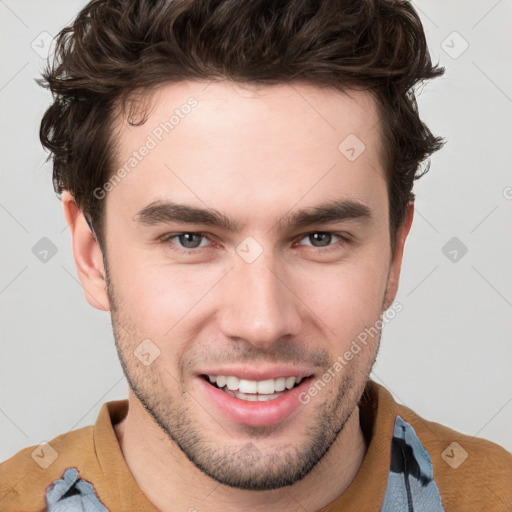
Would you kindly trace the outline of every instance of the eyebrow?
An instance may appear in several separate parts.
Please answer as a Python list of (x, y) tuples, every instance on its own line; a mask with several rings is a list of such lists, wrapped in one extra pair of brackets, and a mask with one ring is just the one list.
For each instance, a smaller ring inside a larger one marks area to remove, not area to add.
[[(135, 221), (147, 226), (151, 226), (168, 223), (201, 224), (219, 228), (233, 232), (239, 232), (243, 230), (245, 225), (234, 219), (230, 218), (217, 210), (209, 208), (201, 208), (190, 205), (168, 201), (154, 201), (136, 213), (134, 217)], [(287, 213), (277, 223), (281, 229), (286, 228), (297, 229), (312, 225), (317, 225), (347, 221), (358, 221), (369, 222), (373, 218), (371, 208), (359, 202), (351, 200), (335, 200), (329, 202)]]

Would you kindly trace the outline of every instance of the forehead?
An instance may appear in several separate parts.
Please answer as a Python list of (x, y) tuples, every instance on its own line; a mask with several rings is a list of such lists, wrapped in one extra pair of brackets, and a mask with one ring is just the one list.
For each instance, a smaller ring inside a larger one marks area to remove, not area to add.
[(386, 193), (379, 119), (374, 98), (370, 93), (350, 90), (345, 92), (303, 84), (286, 84), (258, 87), (225, 82), (185, 82), (163, 85), (142, 103), (149, 107), (146, 120), (142, 125), (131, 126), (125, 118), (120, 117), (117, 123), (117, 160), (114, 174), (123, 168), (122, 178), (114, 181), (106, 202), (129, 215), (153, 201), (170, 199), (232, 212), (245, 218), (268, 214), (282, 215), (282, 207), (291, 208), (295, 202), (306, 208), (326, 199), (338, 199), (347, 196), (365, 203), (379, 202)]

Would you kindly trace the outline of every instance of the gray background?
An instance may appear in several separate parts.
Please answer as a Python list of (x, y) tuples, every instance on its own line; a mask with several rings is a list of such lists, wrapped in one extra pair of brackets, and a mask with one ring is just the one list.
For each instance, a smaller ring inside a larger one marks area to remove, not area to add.
[[(423, 416), (473, 436), (478, 435), (512, 449), (512, 339), (512, 238), (511, 234), (512, 196), (511, 151), (512, 131), (511, 0), (466, 2), (426, 0), (414, 2), (422, 17), (433, 57), (447, 68), (446, 76), (426, 85), (419, 97), (420, 112), (432, 131), (449, 139), (444, 149), (432, 159), (431, 171), (416, 183), (416, 215), (406, 249), (398, 300), (404, 308), (384, 330), (382, 348), (372, 377), (387, 386), (397, 400)], [(51, 167), (38, 140), (39, 122), (51, 96), (35, 84), (52, 39), (86, 2), (75, 0), (0, 0), (0, 87), (1, 181), (0, 204), (1, 250), (0, 291), (1, 324), (0, 367), (0, 461), (11, 456), (21, 448), (50, 440), (61, 433), (93, 423), (103, 402), (127, 397), (127, 385), (117, 360), (108, 313), (96, 311), (86, 303), (73, 262), (70, 237), (59, 202), (51, 187)], [(55, 248), (41, 261), (49, 242), (39, 241), (46, 236)]]

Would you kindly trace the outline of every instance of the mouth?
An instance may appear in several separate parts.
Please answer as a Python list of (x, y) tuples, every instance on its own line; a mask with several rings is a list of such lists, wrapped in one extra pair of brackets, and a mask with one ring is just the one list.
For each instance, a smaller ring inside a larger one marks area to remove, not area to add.
[(195, 384), (197, 387), (198, 397), (204, 397), (204, 404), (210, 405), (209, 414), (236, 424), (257, 427), (276, 425), (285, 421), (290, 422), (294, 421), (298, 414), (311, 414), (311, 406), (305, 410), (302, 395), (306, 394), (315, 376), (309, 369), (283, 365), (266, 366), (240, 365), (235, 366), (226, 365), (216, 368), (202, 368), (196, 374)]
[(217, 375), (201, 375), (202, 379), (212, 386), (222, 391), (228, 395), (239, 400), (264, 402), (278, 399), (289, 391), (298, 387), (303, 380), (307, 379), (312, 376), (302, 377), (291, 376), (285, 377), (280, 377), (273, 379), (257, 380), (241, 379), (235, 376)]
[[(200, 388), (199, 392), (205, 397), (205, 403), (210, 403), (213, 408), (212, 413), (215, 411), (227, 420), (236, 424), (257, 427), (276, 425), (296, 415), (304, 405), (300, 398), (301, 394), (305, 393), (314, 378), (313, 374), (301, 378), (292, 376), (254, 381), (239, 378), (232, 376), (213, 375), (201, 374), (197, 380)], [(284, 381), (284, 389), (281, 390)]]

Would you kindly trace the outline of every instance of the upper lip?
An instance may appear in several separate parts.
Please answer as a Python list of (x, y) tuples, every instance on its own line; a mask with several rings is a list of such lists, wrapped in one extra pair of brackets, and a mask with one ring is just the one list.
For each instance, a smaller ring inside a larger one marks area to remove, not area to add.
[(221, 375), (226, 376), (235, 376), (240, 379), (260, 381), (262, 380), (275, 379), (283, 377), (292, 377), (305, 378), (310, 376), (314, 373), (306, 369), (282, 365), (284, 366), (278, 366), (262, 368), (258, 369), (253, 366), (221, 367), (212, 368), (199, 371), (197, 375), (212, 375), (217, 376)]

